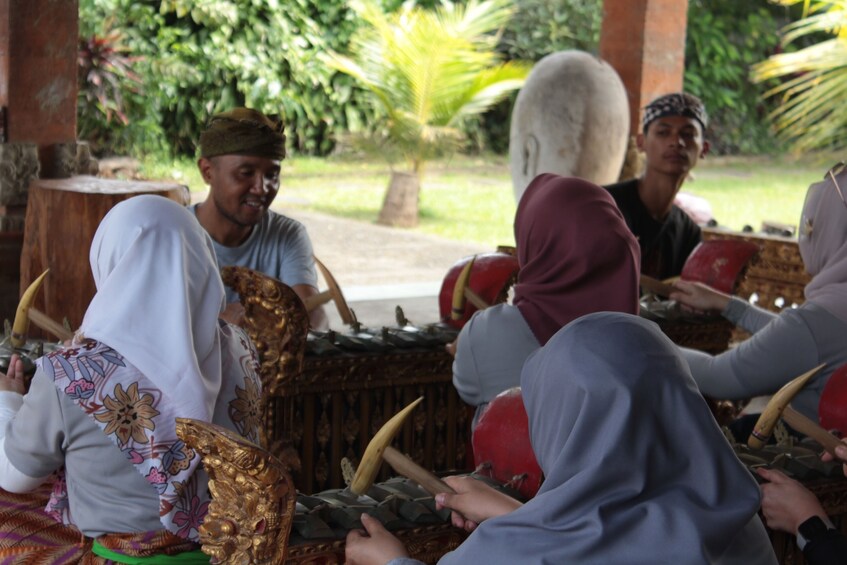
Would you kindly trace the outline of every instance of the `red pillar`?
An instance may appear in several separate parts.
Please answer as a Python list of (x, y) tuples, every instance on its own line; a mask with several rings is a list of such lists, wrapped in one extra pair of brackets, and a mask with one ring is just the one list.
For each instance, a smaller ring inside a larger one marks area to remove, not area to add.
[(600, 57), (609, 63), (619, 74), (627, 91), (630, 105), (632, 135), (639, 131), (642, 108), (654, 98), (665, 93), (682, 90), (687, 19), (688, 0), (604, 0), (600, 45)]
[[(13, 318), (19, 295), (20, 265), (28, 182), (38, 169), (38, 163), (53, 162), (57, 144), (75, 143), (76, 134), (78, 24), (79, 0), (0, 0), (0, 161), (5, 161), (0, 173), (0, 321)], [(35, 144), (28, 147), (19, 144)]]
[(75, 142), (76, 138), (78, 16), (78, 0), (0, 0), (0, 106), (6, 108), (7, 142), (34, 142), (41, 148), (57, 143)]

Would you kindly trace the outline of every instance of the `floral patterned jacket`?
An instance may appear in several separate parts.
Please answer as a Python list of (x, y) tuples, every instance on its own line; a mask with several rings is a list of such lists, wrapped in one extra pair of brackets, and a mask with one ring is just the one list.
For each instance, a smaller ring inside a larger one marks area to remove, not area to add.
[[(198, 467), (201, 457), (176, 436), (175, 419), (180, 416), (180, 403), (168, 398), (168, 391), (160, 390), (116, 351), (102, 342), (90, 340), (52, 353), (39, 360), (39, 368), (50, 377), (60, 393), (65, 395), (84, 411), (156, 491), (159, 498), (159, 517), (164, 528), (183, 538), (197, 541), (198, 529), (208, 509), (207, 477)], [(222, 386), (212, 421), (236, 431), (257, 444), (261, 413), (261, 385), (258, 373), (258, 356), (248, 336), (239, 328), (222, 322)], [(75, 523), (70, 515), (64, 480), (56, 480), (53, 496), (46, 510), (65, 523)]]

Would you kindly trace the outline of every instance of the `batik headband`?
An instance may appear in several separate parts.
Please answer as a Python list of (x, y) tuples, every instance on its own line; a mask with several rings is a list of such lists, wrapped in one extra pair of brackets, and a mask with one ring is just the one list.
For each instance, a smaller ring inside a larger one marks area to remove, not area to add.
[(205, 158), (228, 154), (256, 156), (282, 160), (285, 156), (285, 144), (284, 125), (282, 120), (277, 121), (255, 110), (244, 108), (237, 108), (226, 112), (217, 114), (212, 117), (207, 128), (200, 136), (200, 156)]
[(644, 133), (650, 124), (661, 117), (670, 116), (680, 116), (692, 118), (698, 121), (705, 132), (708, 122), (708, 117), (704, 106), (701, 100), (695, 96), (687, 93), (671, 93), (659, 97), (654, 100), (644, 108), (644, 115), (642, 123)]

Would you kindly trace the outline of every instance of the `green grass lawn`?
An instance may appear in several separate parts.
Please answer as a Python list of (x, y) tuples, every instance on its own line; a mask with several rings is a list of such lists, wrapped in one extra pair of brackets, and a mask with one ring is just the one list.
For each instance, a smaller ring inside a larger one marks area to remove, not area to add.
[[(512, 223), (515, 207), (507, 156), (459, 156), (431, 163), (426, 170), (422, 185), (420, 226), (415, 230), (455, 240), (478, 243), (493, 247), (499, 244), (513, 244)], [(824, 171), (838, 159), (829, 154), (801, 160), (789, 157), (767, 158), (711, 157), (702, 161), (695, 171), (694, 179), (684, 185), (683, 190), (707, 199), (719, 224), (738, 231), (746, 224), (758, 229), (765, 220), (796, 225), (808, 185), (822, 178)], [(390, 175), (389, 167), (380, 162), (342, 157), (318, 158), (297, 157), (283, 161), (282, 188), (276, 201), (296, 216), (296, 209), (301, 208), (371, 223), (377, 216)], [(143, 163), (142, 172), (146, 178), (174, 180), (186, 184), (194, 191), (205, 188), (192, 160), (185, 159), (171, 162), (149, 160)]]

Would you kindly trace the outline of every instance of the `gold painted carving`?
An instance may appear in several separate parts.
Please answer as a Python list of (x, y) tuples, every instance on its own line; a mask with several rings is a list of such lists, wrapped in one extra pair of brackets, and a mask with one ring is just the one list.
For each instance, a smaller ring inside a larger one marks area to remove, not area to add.
[(206, 517), (199, 530), (203, 552), (219, 563), (244, 565), (249, 564), (275, 564), (285, 562), (289, 536), (295, 511), (296, 494), (288, 466), (263, 449), (225, 428), (196, 420), (177, 418), (177, 433), (182, 440), (201, 455), (203, 465), (210, 478), (209, 487), (212, 497)]
[(261, 361), (260, 372), (263, 382), (263, 393), (274, 397), (285, 382), (296, 377), (301, 372), (309, 328), (308, 314), (302, 302), (293, 290), (279, 281), (256, 271), (241, 267), (228, 266), (221, 270), (223, 281), (237, 292), (245, 309), (245, 328), (256, 346)]

